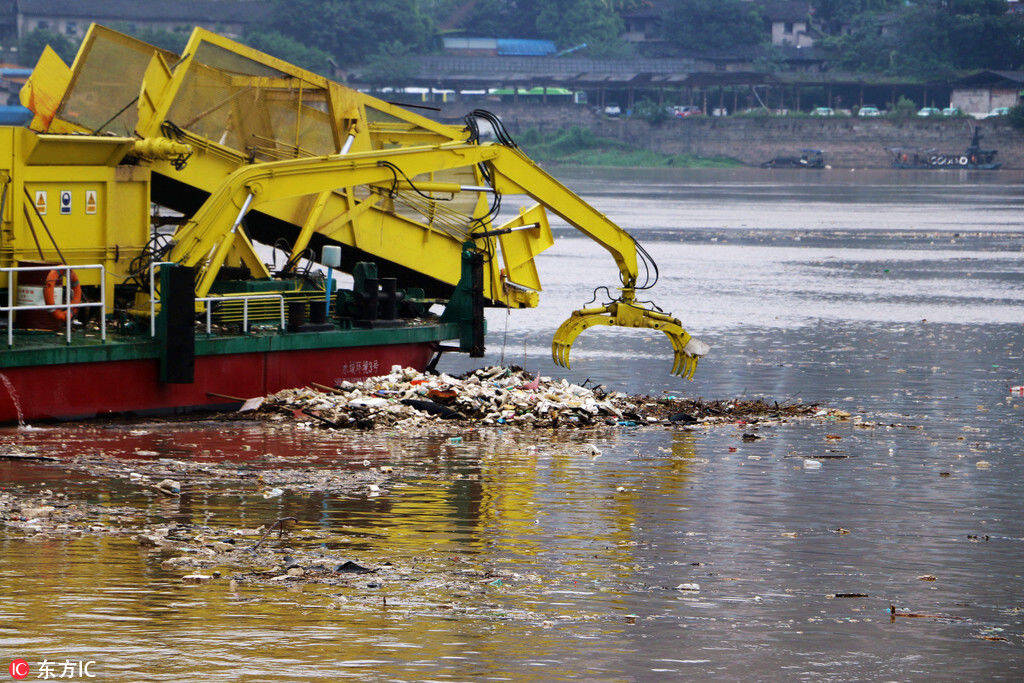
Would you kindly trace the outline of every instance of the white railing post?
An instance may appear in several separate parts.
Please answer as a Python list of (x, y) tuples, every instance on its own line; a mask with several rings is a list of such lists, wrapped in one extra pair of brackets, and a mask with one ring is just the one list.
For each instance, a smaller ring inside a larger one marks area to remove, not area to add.
[(106, 288), (106, 282), (105, 267), (101, 265), (100, 269), (101, 289), (100, 293), (101, 299), (101, 340), (104, 344), (106, 340), (106, 298), (105, 294)]
[(8, 303), (7, 307), (8, 323), (8, 328), (7, 332), (8, 340), (8, 346), (13, 348), (13, 335), (14, 313), (13, 299), (14, 281), (14, 272), (8, 272)]
[(156, 328), (155, 309), (156, 305), (155, 300), (155, 268), (164, 265), (172, 265), (176, 262), (165, 261), (160, 262), (151, 262), (149, 266), (149, 296), (151, 337), (156, 337)]
[(281, 317), (280, 328), (283, 333), (285, 330), (285, 299), (283, 295), (281, 295), (279, 300), (280, 304), (280, 319)]
[(249, 298), (243, 298), (243, 334), (248, 334), (248, 304)]
[(66, 342), (69, 346), (71, 342), (72, 315), (71, 317), (71, 290), (70, 288), (71, 274), (70, 268), (65, 268), (64, 275), (65, 282), (64, 287), (66, 333)]

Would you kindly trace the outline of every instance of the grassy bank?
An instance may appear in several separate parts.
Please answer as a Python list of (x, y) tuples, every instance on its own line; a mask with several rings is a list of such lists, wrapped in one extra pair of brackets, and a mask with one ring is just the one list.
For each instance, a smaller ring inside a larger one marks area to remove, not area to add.
[(599, 136), (588, 128), (574, 127), (554, 132), (546, 132), (535, 129), (529, 129), (517, 137), (517, 142), (532, 157), (542, 162), (570, 164), (589, 166), (634, 167), (725, 168), (743, 166), (740, 161), (727, 157), (705, 157), (687, 154), (669, 154), (647, 149), (639, 149), (619, 140)]

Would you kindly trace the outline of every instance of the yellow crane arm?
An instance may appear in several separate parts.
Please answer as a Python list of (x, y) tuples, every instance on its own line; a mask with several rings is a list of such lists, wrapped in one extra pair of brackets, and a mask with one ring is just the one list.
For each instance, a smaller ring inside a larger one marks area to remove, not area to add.
[(635, 296), (638, 274), (638, 246), (632, 236), (541, 169), (519, 150), (503, 146), (501, 153), (491, 162), (495, 172), (495, 186), (500, 191), (510, 193), (522, 192), (536, 199), (607, 250), (614, 258), (619, 268), (622, 283), (621, 294), (611, 302), (574, 311), (555, 333), (552, 344), (552, 360), (559, 365), (569, 368), (571, 347), (578, 335), (592, 326), (601, 325), (654, 329), (663, 332), (672, 343), (675, 355), (672, 373), (692, 379), (699, 358), (710, 350), (706, 344), (688, 334), (679, 320), (668, 314), (639, 305)]
[(638, 275), (636, 242), (628, 233), (537, 165), (518, 149), (502, 146), (498, 155), (490, 162), (495, 170), (495, 189), (502, 194), (526, 194), (547, 208), (600, 245), (611, 254), (619, 268), (623, 287), (628, 288), (635, 287)]

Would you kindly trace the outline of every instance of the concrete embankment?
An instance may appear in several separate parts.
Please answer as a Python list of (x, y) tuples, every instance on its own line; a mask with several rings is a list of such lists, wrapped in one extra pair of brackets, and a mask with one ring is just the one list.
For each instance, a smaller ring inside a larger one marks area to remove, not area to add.
[[(522, 105), (488, 102), (484, 106), (500, 116), (514, 135), (532, 127), (548, 132), (573, 126), (589, 128), (597, 135), (617, 139), (634, 146), (674, 154), (691, 154), (708, 157), (727, 156), (755, 166), (775, 156), (792, 155), (805, 147), (825, 151), (827, 163), (840, 168), (877, 168), (890, 166), (886, 147), (907, 147), (961, 153), (970, 142), (972, 120), (912, 118), (908, 120), (845, 118), (752, 118), (740, 117), (673, 119), (654, 125), (642, 120), (608, 118), (585, 106), (563, 105)], [(983, 134), (982, 147), (999, 150), (998, 158), (1007, 168), (1024, 168), (1024, 135), (1003, 121), (979, 121)], [(455, 119), (473, 107), (463, 103), (444, 104), (443, 118)]]

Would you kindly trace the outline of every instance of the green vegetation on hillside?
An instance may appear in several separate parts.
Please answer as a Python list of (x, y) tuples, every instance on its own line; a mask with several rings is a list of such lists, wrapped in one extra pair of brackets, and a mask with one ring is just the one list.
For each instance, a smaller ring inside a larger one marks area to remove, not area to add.
[(943, 78), (962, 70), (987, 69), (1019, 69), (1024, 63), (1024, 16), (1008, 12), (1007, 0), (920, 0), (910, 3), (899, 0), (815, 0), (815, 17), (825, 31), (822, 45), (833, 53), (832, 62), (837, 68), (909, 76)]
[[(342, 0), (269, 0), (271, 20), (242, 39), (285, 59), (322, 72), (334, 67), (368, 67), (367, 77), (382, 84), (399, 81), (415, 66), (415, 55), (439, 52), (443, 35), (546, 39), (578, 56), (610, 58), (632, 56), (738, 57), (752, 60), (764, 69), (787, 68), (784, 49), (771, 44), (766, 3), (744, 0), (508, 0)], [(1024, 69), (1024, 14), (1009, 12), (1008, 0), (808, 0), (808, 33), (816, 38), (815, 50), (832, 70), (879, 73), (925, 81), (945, 78), (970, 69)], [(18, 59), (32, 65), (47, 41), (68, 61), (78, 44), (63, 34), (38, 29), (22, 36)], [(180, 51), (188, 32), (142, 29), (128, 23), (115, 27), (171, 50)], [(647, 40), (637, 44), (622, 39), (630, 12), (645, 10)]]
[(743, 166), (738, 160), (726, 157), (704, 157), (688, 154), (671, 154), (645, 149), (637, 148), (619, 140), (599, 136), (589, 129), (581, 127), (573, 127), (555, 132), (546, 132), (535, 129), (529, 129), (517, 137), (517, 141), (527, 154), (539, 161), (543, 162), (591, 166), (638, 167), (723, 168)]

